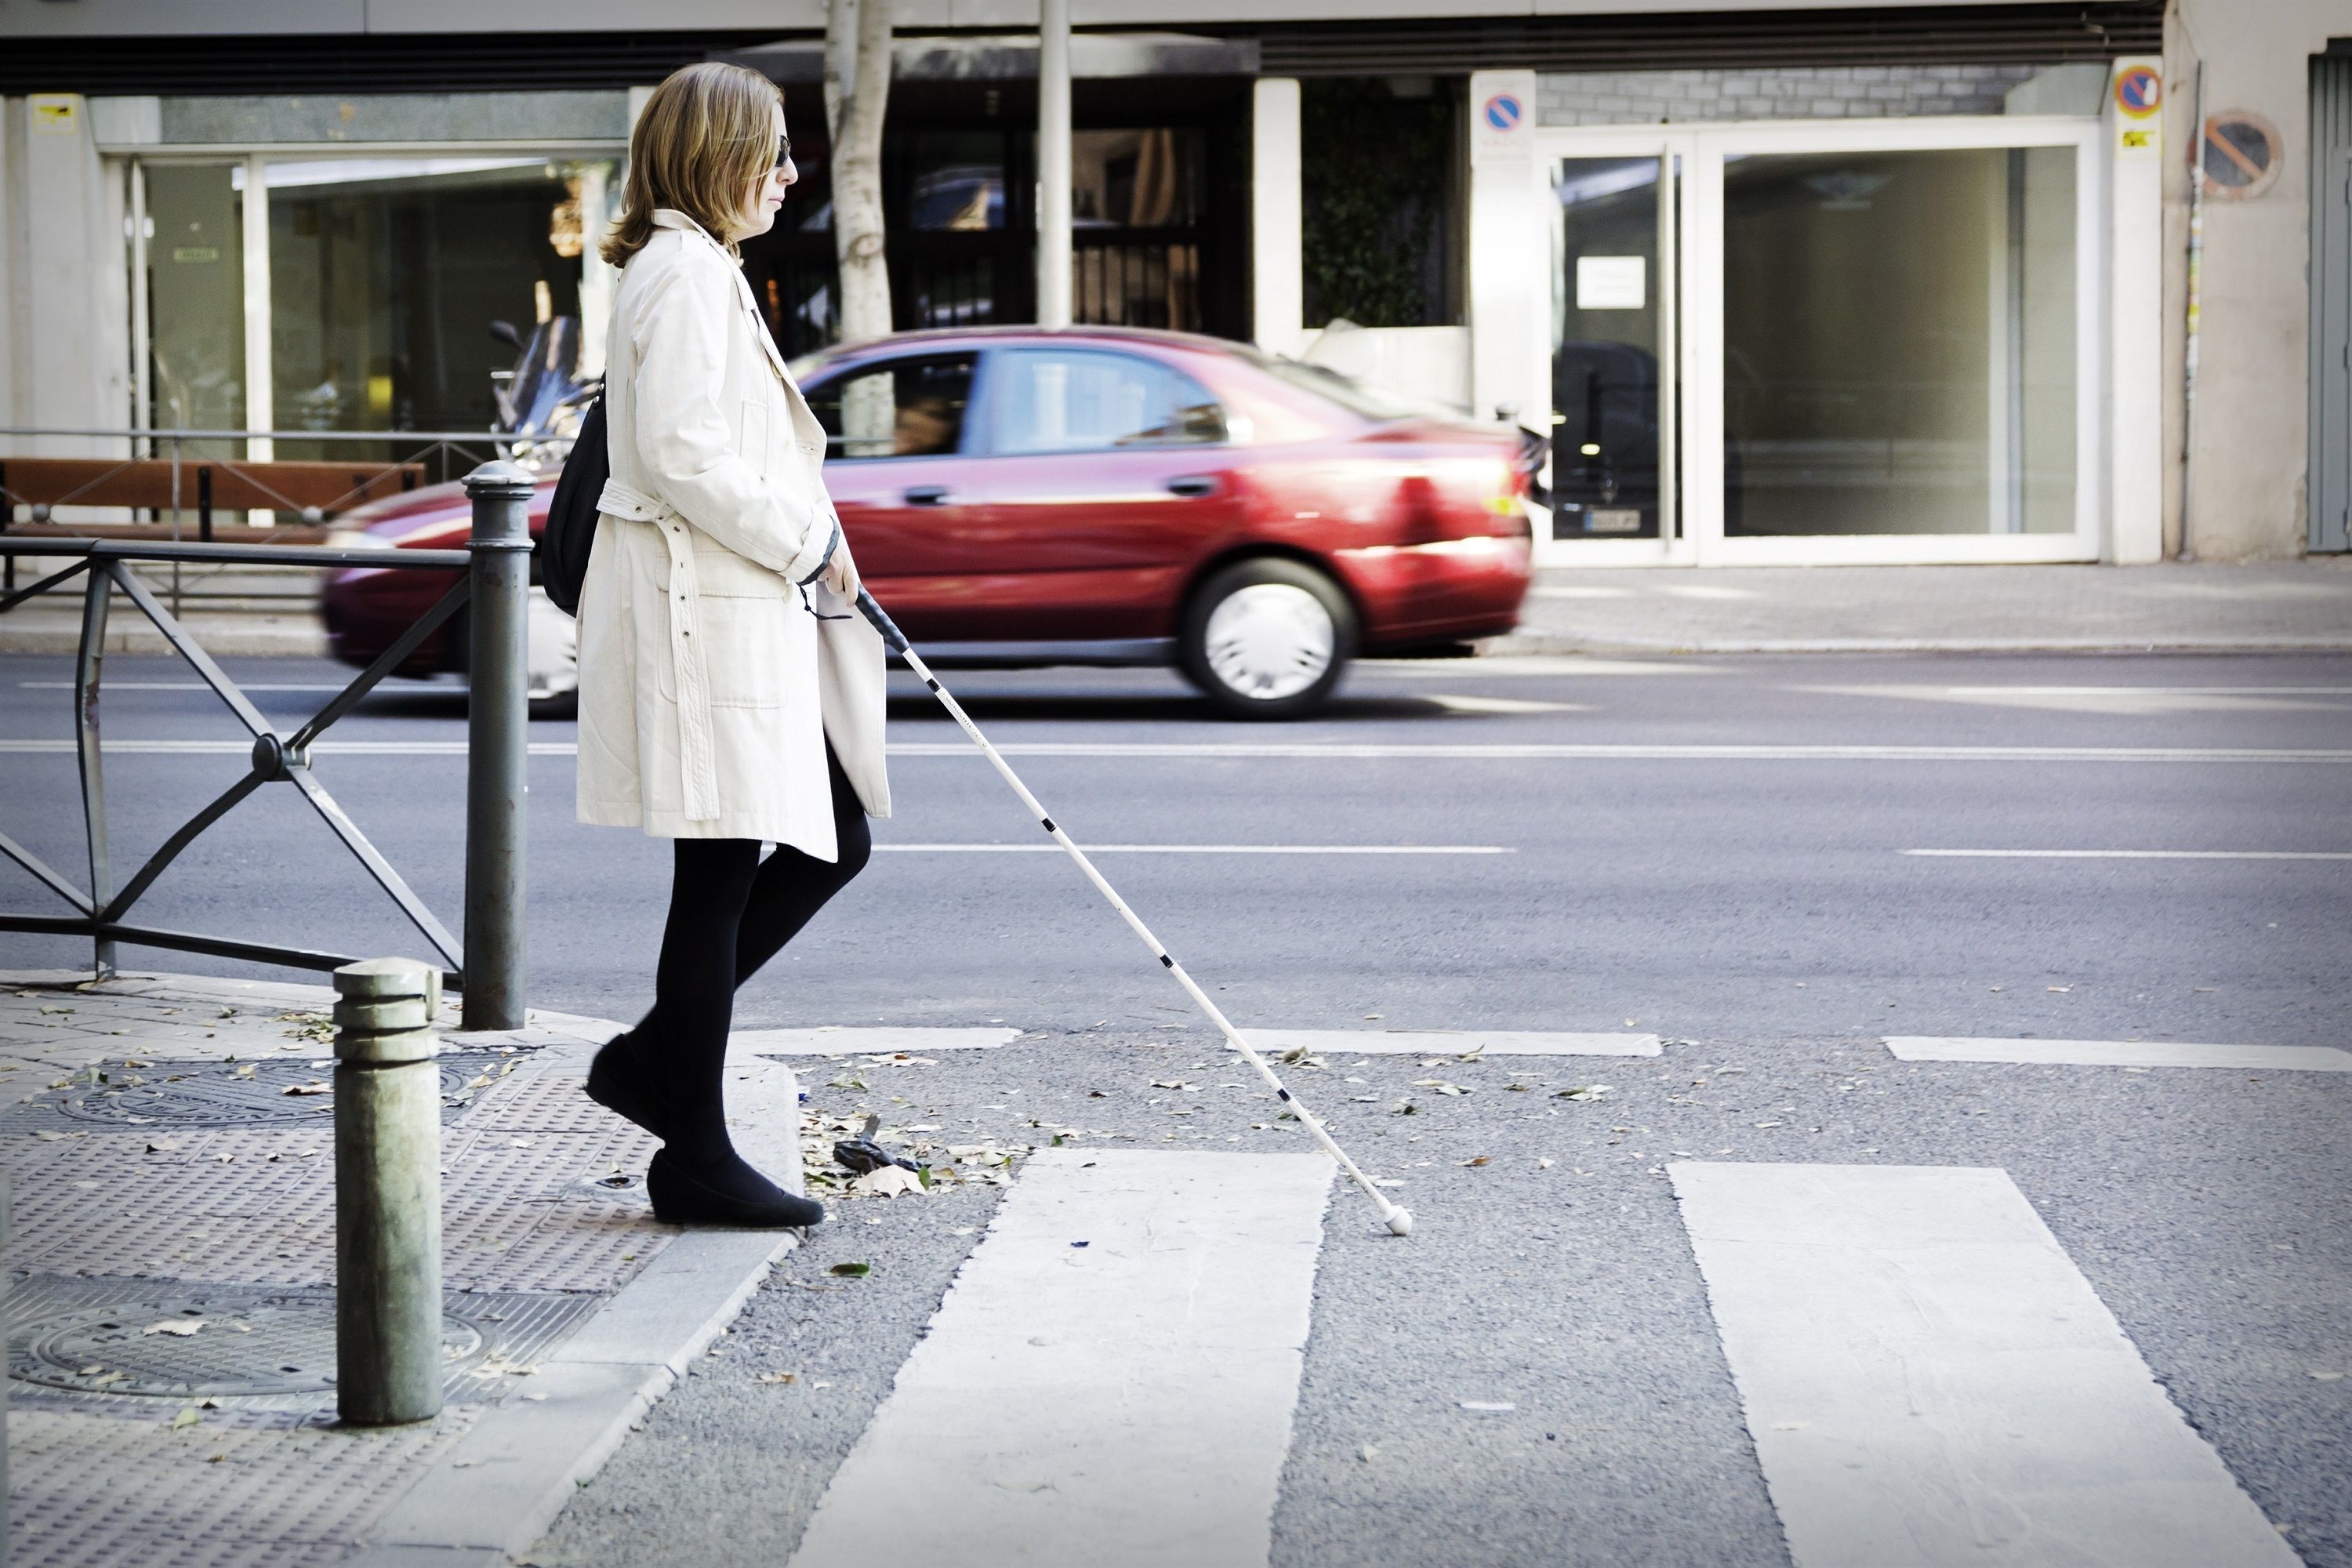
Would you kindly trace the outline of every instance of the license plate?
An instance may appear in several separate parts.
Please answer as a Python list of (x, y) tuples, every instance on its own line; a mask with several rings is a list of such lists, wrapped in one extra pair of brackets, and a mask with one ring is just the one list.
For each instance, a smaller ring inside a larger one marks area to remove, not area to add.
[(1588, 530), (1595, 533), (1639, 533), (1643, 526), (1643, 517), (1640, 509), (1593, 509), (1587, 511)]

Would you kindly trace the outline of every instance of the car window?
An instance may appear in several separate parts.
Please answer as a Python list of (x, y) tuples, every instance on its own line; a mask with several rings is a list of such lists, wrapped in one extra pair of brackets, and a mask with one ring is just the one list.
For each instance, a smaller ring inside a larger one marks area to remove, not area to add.
[(1109, 352), (1016, 349), (997, 351), (991, 363), (992, 450), (1001, 455), (1097, 450), (1145, 445), (1213, 444), (1226, 438), (1223, 412), (1212, 395), (1191, 378), (1165, 365), (1132, 355)]
[(961, 448), (976, 356), (969, 353), (897, 360), (837, 377), (807, 393), (807, 399), (827, 436), (827, 458), (840, 460), (954, 454)]

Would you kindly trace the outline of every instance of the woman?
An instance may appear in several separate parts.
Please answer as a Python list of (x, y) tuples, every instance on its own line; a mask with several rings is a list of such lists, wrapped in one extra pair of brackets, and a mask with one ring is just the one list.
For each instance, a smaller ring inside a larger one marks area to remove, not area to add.
[(852, 607), (859, 582), (821, 477), (825, 435), (791, 379), (740, 272), (737, 241), (767, 231), (794, 179), (779, 89), (751, 69), (711, 62), (680, 69), (653, 92), (635, 130), (622, 214), (601, 250), (622, 271), (608, 338), (605, 401), (611, 474), (580, 603), (578, 816), (585, 823), (632, 826), (674, 841), (674, 883), (649, 1014), (598, 1052), (586, 1085), (591, 1097), (664, 1141), (646, 1174), (654, 1212), (664, 1222), (763, 1226), (814, 1225), (823, 1207), (781, 1190), (736, 1153), (725, 1126), (721, 1086), (733, 993), (865, 865), (871, 847), (864, 816), (889, 814), (883, 751), (884, 656), (880, 638)]

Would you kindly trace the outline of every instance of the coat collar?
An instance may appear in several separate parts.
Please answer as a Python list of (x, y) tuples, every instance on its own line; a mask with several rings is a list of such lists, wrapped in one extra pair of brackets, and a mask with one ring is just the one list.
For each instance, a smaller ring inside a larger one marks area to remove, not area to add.
[(700, 236), (715, 244), (720, 243), (697, 222), (678, 209), (663, 207), (655, 209), (650, 219), (656, 227), (674, 229)]
[[(754, 334), (779, 377), (790, 384), (790, 375), (781, 353), (759, 312), (747, 279), (739, 271), (736, 276), (740, 301), (751, 317)], [(667, 207), (655, 209), (651, 218), (655, 226), (697, 235), (715, 245), (719, 244), (705, 228), (683, 212)]]

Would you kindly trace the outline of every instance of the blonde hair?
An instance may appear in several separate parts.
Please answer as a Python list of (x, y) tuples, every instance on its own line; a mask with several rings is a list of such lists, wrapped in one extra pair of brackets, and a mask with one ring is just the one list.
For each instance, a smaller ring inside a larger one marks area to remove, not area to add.
[(752, 183), (774, 165), (776, 147), (771, 110), (783, 104), (782, 89), (761, 73), (734, 64), (704, 61), (677, 69), (652, 91), (633, 130), (621, 216), (602, 241), (599, 251), (609, 265), (622, 266), (652, 238), (656, 208), (673, 208), (689, 217), (737, 255), (732, 236)]

